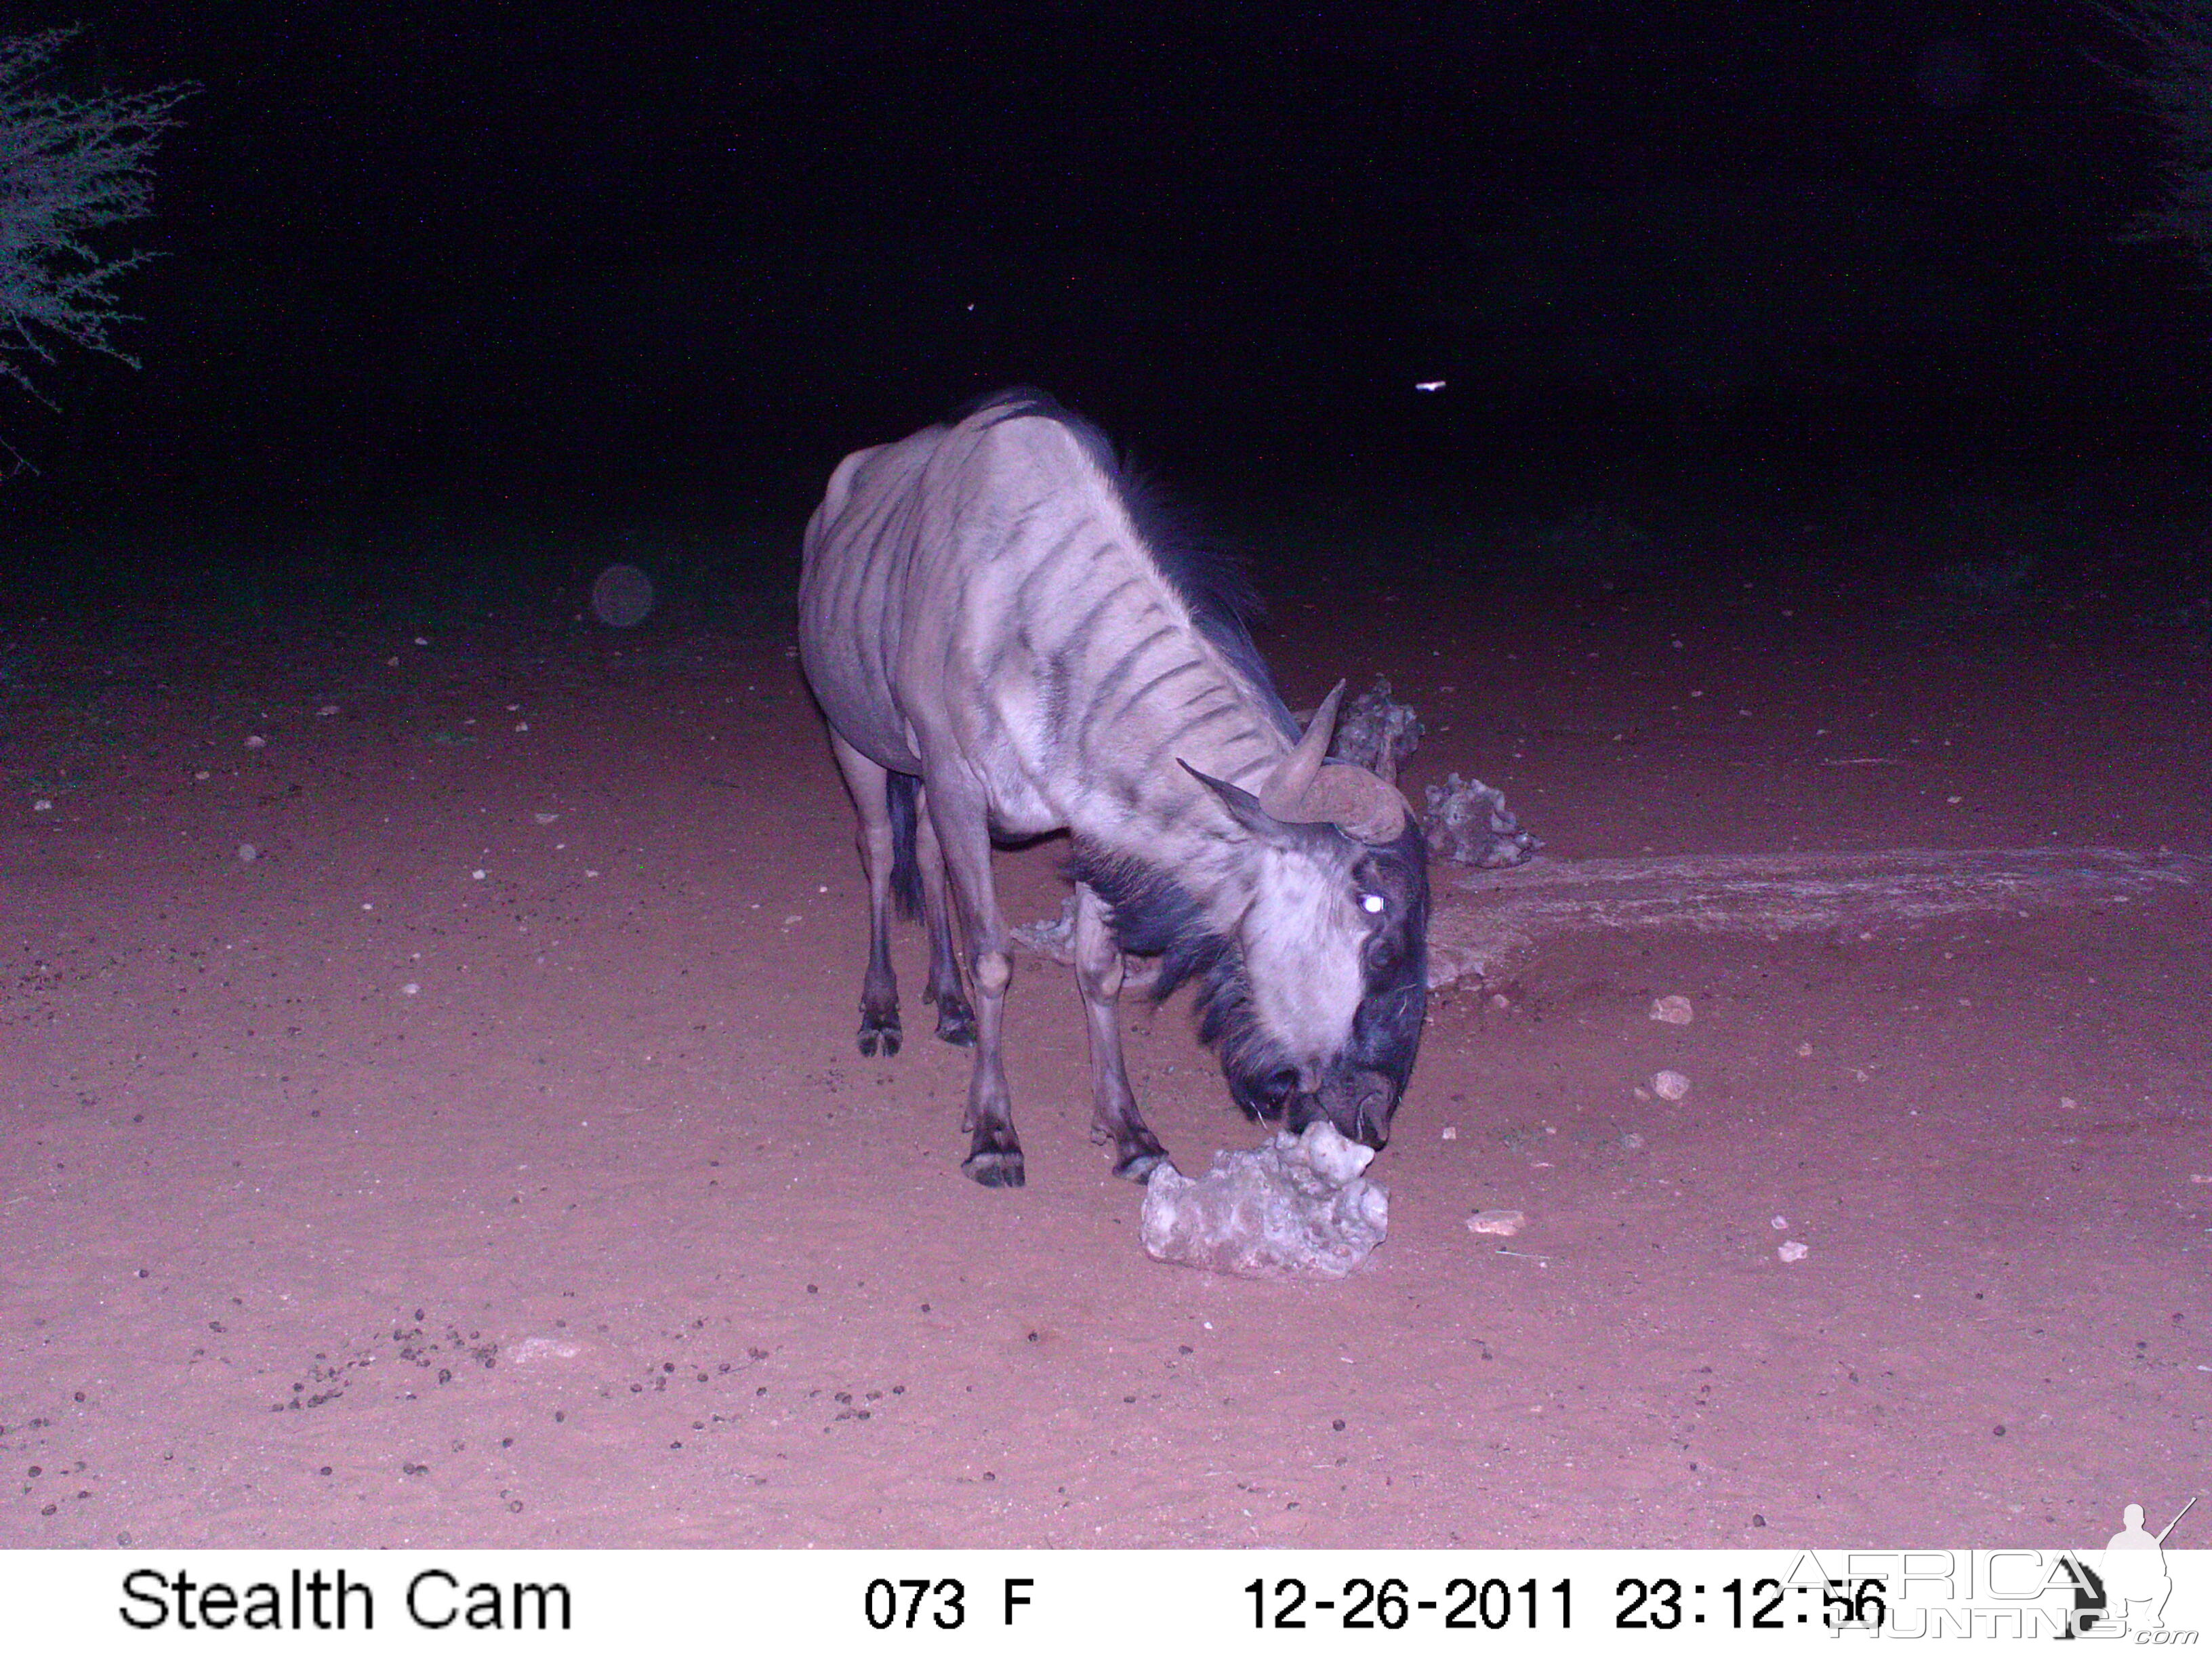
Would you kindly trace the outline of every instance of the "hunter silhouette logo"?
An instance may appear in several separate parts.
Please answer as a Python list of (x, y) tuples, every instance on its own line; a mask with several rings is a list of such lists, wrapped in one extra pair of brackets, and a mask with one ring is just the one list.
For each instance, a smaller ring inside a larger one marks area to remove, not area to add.
[(2162, 1613), (2172, 1587), (2163, 1554), (2163, 1542), (2197, 1500), (2192, 1496), (2161, 1531), (2154, 1535), (2144, 1528), (2142, 1505), (2130, 1503), (2123, 1509), (2123, 1529), (2107, 1540), (2100, 1571), (2106, 1606), (2102, 1615), (2122, 1631), (2163, 1631)]
[(2075, 1552), (2067, 1552), (2059, 1561), (2060, 1577), (2072, 1584), (2074, 1606), (2068, 1630), (2060, 1639), (2070, 1639), (2093, 1632), (2105, 1639), (2127, 1633), (2165, 1631), (2162, 1614), (2172, 1587), (2163, 1554), (2164, 1541), (2198, 1499), (2192, 1496), (2161, 1531), (2154, 1535), (2144, 1529), (2142, 1505), (2130, 1504), (2123, 1510), (2123, 1529), (2109, 1539), (2098, 1567), (2093, 1569)]

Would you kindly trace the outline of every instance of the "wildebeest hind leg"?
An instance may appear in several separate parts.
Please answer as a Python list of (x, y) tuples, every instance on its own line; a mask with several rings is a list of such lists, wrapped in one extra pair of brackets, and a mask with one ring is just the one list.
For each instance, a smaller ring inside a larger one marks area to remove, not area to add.
[(832, 731), (831, 745), (854, 803), (860, 823), (859, 845), (870, 892), (870, 936), (868, 962), (862, 992), (857, 1046), (862, 1055), (873, 1056), (880, 1047), (886, 1056), (897, 1054), (902, 1039), (896, 985), (888, 949), (893, 857), (893, 836), (888, 802), (888, 773)]
[(956, 951), (942, 853), (931, 819), (926, 811), (918, 815), (916, 854), (922, 882), (924, 916), (930, 946), (930, 969), (924, 1000), (936, 1005), (938, 1037), (956, 1047), (972, 1047), (976, 1040), (975, 1014), (965, 994)]
[(1118, 1019), (1118, 999), (1124, 975), (1124, 957), (1109, 925), (1103, 901), (1087, 884), (1077, 883), (1074, 932), (1075, 971), (1088, 1025), (1094, 1082), (1093, 1142), (1115, 1147), (1115, 1174), (1142, 1183), (1168, 1158), (1165, 1150), (1142, 1119), (1127, 1076)]
[(926, 777), (927, 799), (951, 891), (963, 915), (975, 1005), (977, 1043), (963, 1126), (970, 1131), (972, 1147), (962, 1167), (970, 1178), (986, 1187), (1020, 1187), (1025, 1183), (1023, 1153), (1014, 1128), (1002, 1057), (1002, 1015), (1011, 973), (1010, 938), (998, 906), (990, 865), (990, 846), (984, 798), (974, 781), (956, 774)]

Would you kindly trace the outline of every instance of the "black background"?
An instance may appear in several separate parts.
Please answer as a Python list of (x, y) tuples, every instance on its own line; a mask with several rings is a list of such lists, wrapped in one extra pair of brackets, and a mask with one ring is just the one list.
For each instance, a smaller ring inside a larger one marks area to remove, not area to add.
[(13, 31), (81, 20), (61, 83), (134, 90), (181, 79), (203, 86), (157, 155), (157, 214), (110, 242), (163, 251), (127, 288), (139, 371), (77, 353), (40, 375), (56, 412), (14, 399), (6, 433), (40, 471), (6, 486), (18, 521), (88, 511), (193, 513), (421, 500), (624, 509), (672, 490), (731, 489), (800, 510), (844, 450), (898, 434), (994, 384), (1036, 382), (1204, 488), (1256, 491), (1320, 478), (1470, 489), (1629, 469), (1828, 478), (1862, 466), (2189, 469), (2203, 453), (2206, 318), (2197, 271), (2180, 250), (2125, 239), (2156, 193), (2157, 133), (2112, 66), (2136, 61), (2107, 17), (2089, 6), (1221, 3), (1170, 13), (1123, 3), (869, 7), (386, 5), (311, 9), (248, 3), (11, 12)]

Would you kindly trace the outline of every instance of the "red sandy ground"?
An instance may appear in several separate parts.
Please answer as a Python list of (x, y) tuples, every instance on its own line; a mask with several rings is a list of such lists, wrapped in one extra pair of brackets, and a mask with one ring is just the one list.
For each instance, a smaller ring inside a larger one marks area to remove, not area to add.
[[(0, 827), (0, 1543), (14, 1546), (1225, 1546), (2101, 1544), (2130, 1499), (2161, 1517), (2203, 1485), (2212, 1395), (2206, 1018), (2212, 972), (2202, 902), (1778, 943), (1614, 936), (1562, 942), (1516, 981), (1444, 995), (1379, 1177), (1393, 1194), (1391, 1236), (1364, 1274), (1343, 1284), (1246, 1284), (1149, 1261), (1134, 1240), (1139, 1196), (1091, 1145), (1079, 1006), (1065, 969), (1025, 962), (1010, 1007), (1011, 1066), (1031, 1184), (985, 1192), (958, 1175), (965, 1055), (928, 1038), (917, 933), (901, 934), (909, 1047), (894, 1060), (854, 1051), (865, 909), (846, 805), (788, 648), (653, 623), (631, 635), (390, 636), (259, 646), (52, 630), (15, 675)], [(1412, 789), (1453, 768), (1498, 784), (1558, 854), (2090, 844), (2207, 849), (2206, 665), (2093, 595), (1996, 629), (1905, 628), (1876, 590), (1583, 583), (1469, 596), (1407, 581), (1347, 634), (1345, 595), (1293, 591), (1263, 641), (1294, 704), (1382, 671), (1431, 722)], [(1130, 1012), (1133, 1068), (1151, 1120), (1188, 1169), (1252, 1139), (1176, 1006)], [(1011, 914), (1054, 915), (1061, 891), (1051, 846), (1001, 858)], [(1462, 1225), (1479, 1206), (1527, 1211), (1510, 1255)], [(1635, 1094), (1663, 1066), (1693, 1079), (1679, 1104)], [(1687, 1028), (1648, 1017), (1665, 993), (1695, 1004)]]

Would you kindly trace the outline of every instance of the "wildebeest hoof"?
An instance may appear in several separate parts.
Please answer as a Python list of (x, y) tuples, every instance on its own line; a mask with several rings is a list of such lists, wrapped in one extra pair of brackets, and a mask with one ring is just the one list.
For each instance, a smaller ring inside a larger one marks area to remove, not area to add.
[(963, 1164), (963, 1170), (971, 1180), (986, 1188), (1023, 1188), (1025, 1183), (1024, 1157), (1018, 1147), (1009, 1150), (990, 1149), (972, 1153)]
[(1153, 1146), (1131, 1149), (1120, 1158), (1114, 1168), (1115, 1176), (1143, 1184), (1147, 1182), (1153, 1170), (1170, 1160), (1163, 1148)]
[(873, 1057), (878, 1052), (879, 1042), (884, 1057), (896, 1056), (900, 1049), (902, 1034), (901, 1026), (895, 1017), (887, 1023), (864, 1022), (858, 1034), (857, 1045), (860, 1053), (865, 1057)]
[(939, 1002), (936, 1034), (945, 1042), (958, 1048), (972, 1048), (976, 1041), (976, 1030), (972, 1010), (964, 1000), (947, 998)]

